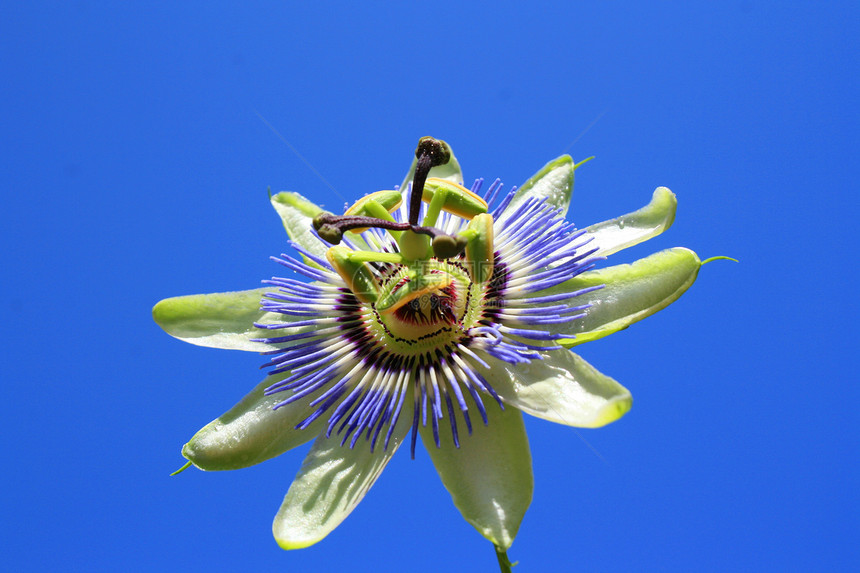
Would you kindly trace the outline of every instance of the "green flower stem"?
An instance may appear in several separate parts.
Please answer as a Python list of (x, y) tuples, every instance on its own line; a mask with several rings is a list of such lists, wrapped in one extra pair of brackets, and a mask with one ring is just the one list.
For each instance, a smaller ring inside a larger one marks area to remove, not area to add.
[(516, 564), (511, 563), (509, 559), (505, 550), (498, 546), (494, 546), (501, 573), (512, 573), (512, 567)]

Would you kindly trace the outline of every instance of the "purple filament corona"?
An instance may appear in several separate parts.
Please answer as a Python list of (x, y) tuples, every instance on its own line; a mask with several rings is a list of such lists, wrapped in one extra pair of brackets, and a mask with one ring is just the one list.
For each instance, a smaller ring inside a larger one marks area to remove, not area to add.
[[(272, 260), (314, 282), (308, 283), (289, 278), (274, 278), (262, 282), (274, 288), (261, 300), (261, 310), (285, 316), (285, 323), (256, 325), (260, 328), (284, 333), (260, 340), (271, 345), (270, 359), (264, 366), (273, 380), (265, 394), (284, 396), (275, 409), (305, 399), (314, 411), (295, 427), (301, 430), (327, 415), (326, 436), (339, 436), (342, 444), (354, 447), (363, 435), (372, 450), (380, 445), (387, 449), (398, 421), (411, 413), (411, 451), (414, 459), (419, 424), (431, 427), (435, 445), (441, 448), (440, 421), (447, 418), (454, 447), (460, 444), (459, 416), (467, 433), (471, 434), (473, 421), (469, 409), (476, 411), (487, 426), (487, 397), (504, 409), (503, 402), (485, 376), (490, 358), (514, 364), (543, 359), (541, 352), (562, 348), (553, 341), (574, 336), (564, 331), (589, 306), (573, 304), (578, 296), (602, 287), (540, 294), (591, 268), (597, 260), (587, 238), (542, 199), (531, 198), (510, 209), (515, 187), (492, 210), (495, 232), (493, 274), (485, 285), (479, 319), (456, 337), (441, 340), (437, 347), (417, 353), (403, 354), (385, 344), (368, 322), (375, 312), (353, 295), (328, 262), (293, 244), (304, 260), (284, 255)], [(368, 233), (380, 252), (397, 252), (396, 242), (377, 228)], [(467, 222), (443, 212), (437, 226), (451, 234), (463, 229)], [(503, 185), (496, 179), (483, 195), (489, 205), (495, 204)], [(391, 276), (397, 263), (371, 263), (369, 267), (380, 276)], [(470, 189), (477, 194), (482, 190), (483, 180), (478, 179)], [(413, 390), (413, 404), (405, 405), (408, 391)], [(399, 223), (403, 216), (398, 210), (392, 215)], [(400, 316), (411, 316), (409, 309)]]

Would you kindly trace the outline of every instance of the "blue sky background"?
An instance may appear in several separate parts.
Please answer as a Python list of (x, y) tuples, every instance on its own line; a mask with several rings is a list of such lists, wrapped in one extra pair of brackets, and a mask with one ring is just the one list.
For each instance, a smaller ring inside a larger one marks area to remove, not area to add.
[(239, 472), (168, 474), (183, 464), (179, 448), (197, 429), (232, 405), (261, 379), (259, 356), (193, 347), (166, 336), (151, 320), (152, 304), (172, 295), (253, 288), (280, 269), (267, 258), (288, 248), (265, 191), (296, 190), (336, 210), (347, 199), (400, 183), (419, 136), (432, 135), (451, 142), (469, 180), (480, 176), (519, 185), (549, 160), (563, 153), (596, 159), (578, 171), (571, 218), (582, 227), (639, 208), (658, 184), (670, 187), (680, 199), (676, 224), (664, 235), (610, 259), (619, 264), (676, 245), (741, 260), (706, 265), (694, 287), (670, 308), (618, 335), (579, 347), (586, 359), (633, 391), (635, 406), (623, 420), (599, 430), (578, 430), (527, 418), (536, 482), (534, 500), (509, 555), (522, 563), (514, 571), (850, 571), (860, 567), (858, 494), (857, 255), (858, 9), (856, 3), (756, 2), (717, 3), (498, 3), (470, 7), (444, 2), (389, 6), (294, 3), (8, 3), (0, 23), (2, 243), (0, 251), (4, 470), (0, 475), (3, 569), (66, 570), (494, 571), (493, 548), (460, 518), (425, 454), (398, 455), (357, 510), (326, 540), (304, 551), (282, 552), (271, 537), (270, 523), (306, 449)]

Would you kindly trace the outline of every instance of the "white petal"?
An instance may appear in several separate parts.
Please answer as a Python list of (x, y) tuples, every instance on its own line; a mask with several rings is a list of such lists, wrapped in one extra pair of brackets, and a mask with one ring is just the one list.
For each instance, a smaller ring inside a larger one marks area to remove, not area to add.
[[(260, 302), (264, 293), (274, 291), (274, 287), (251, 290), (175, 297), (160, 301), (153, 309), (153, 318), (167, 333), (181, 340), (197, 345), (217, 348), (264, 352), (272, 350), (271, 345), (253, 340), (273, 336), (273, 331), (258, 329), (254, 326), (254, 322), (266, 324), (281, 323), (299, 319), (277, 313), (268, 313), (260, 310)], [(277, 335), (292, 334), (294, 330), (277, 330)]]
[(587, 249), (600, 247), (595, 256), (606, 256), (647, 240), (661, 233), (670, 227), (674, 220), (677, 203), (675, 195), (666, 187), (658, 187), (654, 192), (650, 203), (636, 211), (608, 221), (589, 226), (585, 231), (594, 239), (588, 243)]
[(287, 377), (289, 373), (282, 373), (268, 377), (231, 409), (198, 431), (183, 448), (183, 455), (197, 467), (206, 471), (236, 469), (250, 466), (271, 458), (317, 437), (325, 426), (325, 416), (320, 417), (307, 428), (300, 430), (294, 428), (317, 409), (308, 405), (311, 397), (291, 403), (274, 410), (274, 406), (288, 398), (290, 392), (281, 392), (268, 396), (263, 393), (269, 386)]
[[(397, 423), (387, 449), (383, 448), (384, 436), (380, 437), (372, 453), (369, 444), (362, 435), (353, 449), (349, 448), (349, 440), (341, 447), (341, 436), (333, 434), (331, 438), (326, 438), (324, 434), (317, 439), (290, 488), (273, 523), (273, 532), (276, 540), (283, 549), (297, 549), (307, 547), (321, 540), (338, 526), (360, 502), (379, 476), (409, 431), (412, 418), (405, 409)], [(406, 397), (406, 404), (411, 403), (411, 394)]]
[(481, 372), (505, 402), (531, 415), (569, 426), (593, 428), (605, 425), (618, 419), (628, 411), (632, 404), (632, 397), (629, 391), (613, 379), (602, 374), (580, 357), (568, 350), (542, 352), (543, 359), (519, 364), (510, 364), (501, 360), (489, 358), (490, 370)]
[(510, 547), (532, 498), (533, 482), (531, 455), (521, 413), (511, 406), (503, 412), (495, 402), (486, 402), (486, 410), (489, 422), (486, 427), (477, 412), (471, 412), (473, 430), (470, 436), (462, 419), (458, 422), (459, 448), (454, 447), (451, 427), (447, 419), (439, 420), (440, 439), (441, 447), (436, 447), (431, 426), (420, 428), (422, 440), (445, 486), (463, 517), (491, 542), (504, 549)]

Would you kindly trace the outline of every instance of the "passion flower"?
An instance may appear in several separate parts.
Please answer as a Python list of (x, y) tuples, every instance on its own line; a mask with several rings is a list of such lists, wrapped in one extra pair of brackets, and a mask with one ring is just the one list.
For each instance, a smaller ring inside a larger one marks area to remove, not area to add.
[(565, 219), (577, 166), (567, 155), (552, 161), (519, 188), (505, 193), (498, 179), (485, 188), (482, 179), (465, 189), (459, 164), (446, 143), (424, 137), (410, 171), (400, 188), (366, 195), (340, 215), (328, 213), (296, 193), (279, 193), (271, 199), (299, 256), (285, 254), (273, 259), (285, 268), (283, 276), (266, 280), (264, 289), (164, 299), (152, 310), (156, 321), (172, 336), (198, 345), (255, 351), (268, 354), (268, 377), (234, 407), (196, 433), (181, 451), (190, 463), (204, 470), (238, 469), (264, 461), (316, 438), (273, 523), (275, 539), (285, 549), (301, 548), (320, 541), (340, 523), (362, 499), (401, 444), (408, 439), (413, 458), (419, 435), (460, 512), (496, 547), (502, 565), (532, 496), (531, 457), (520, 411), (569, 426), (598, 427), (622, 417), (632, 405), (630, 392), (570, 351), (570, 347), (614, 333), (672, 303), (693, 283), (702, 263), (694, 252), (681, 248), (669, 249), (633, 263), (594, 270), (595, 264), (615, 252), (661, 233), (674, 221), (675, 195), (659, 186), (647, 206), (619, 218), (579, 230)]

